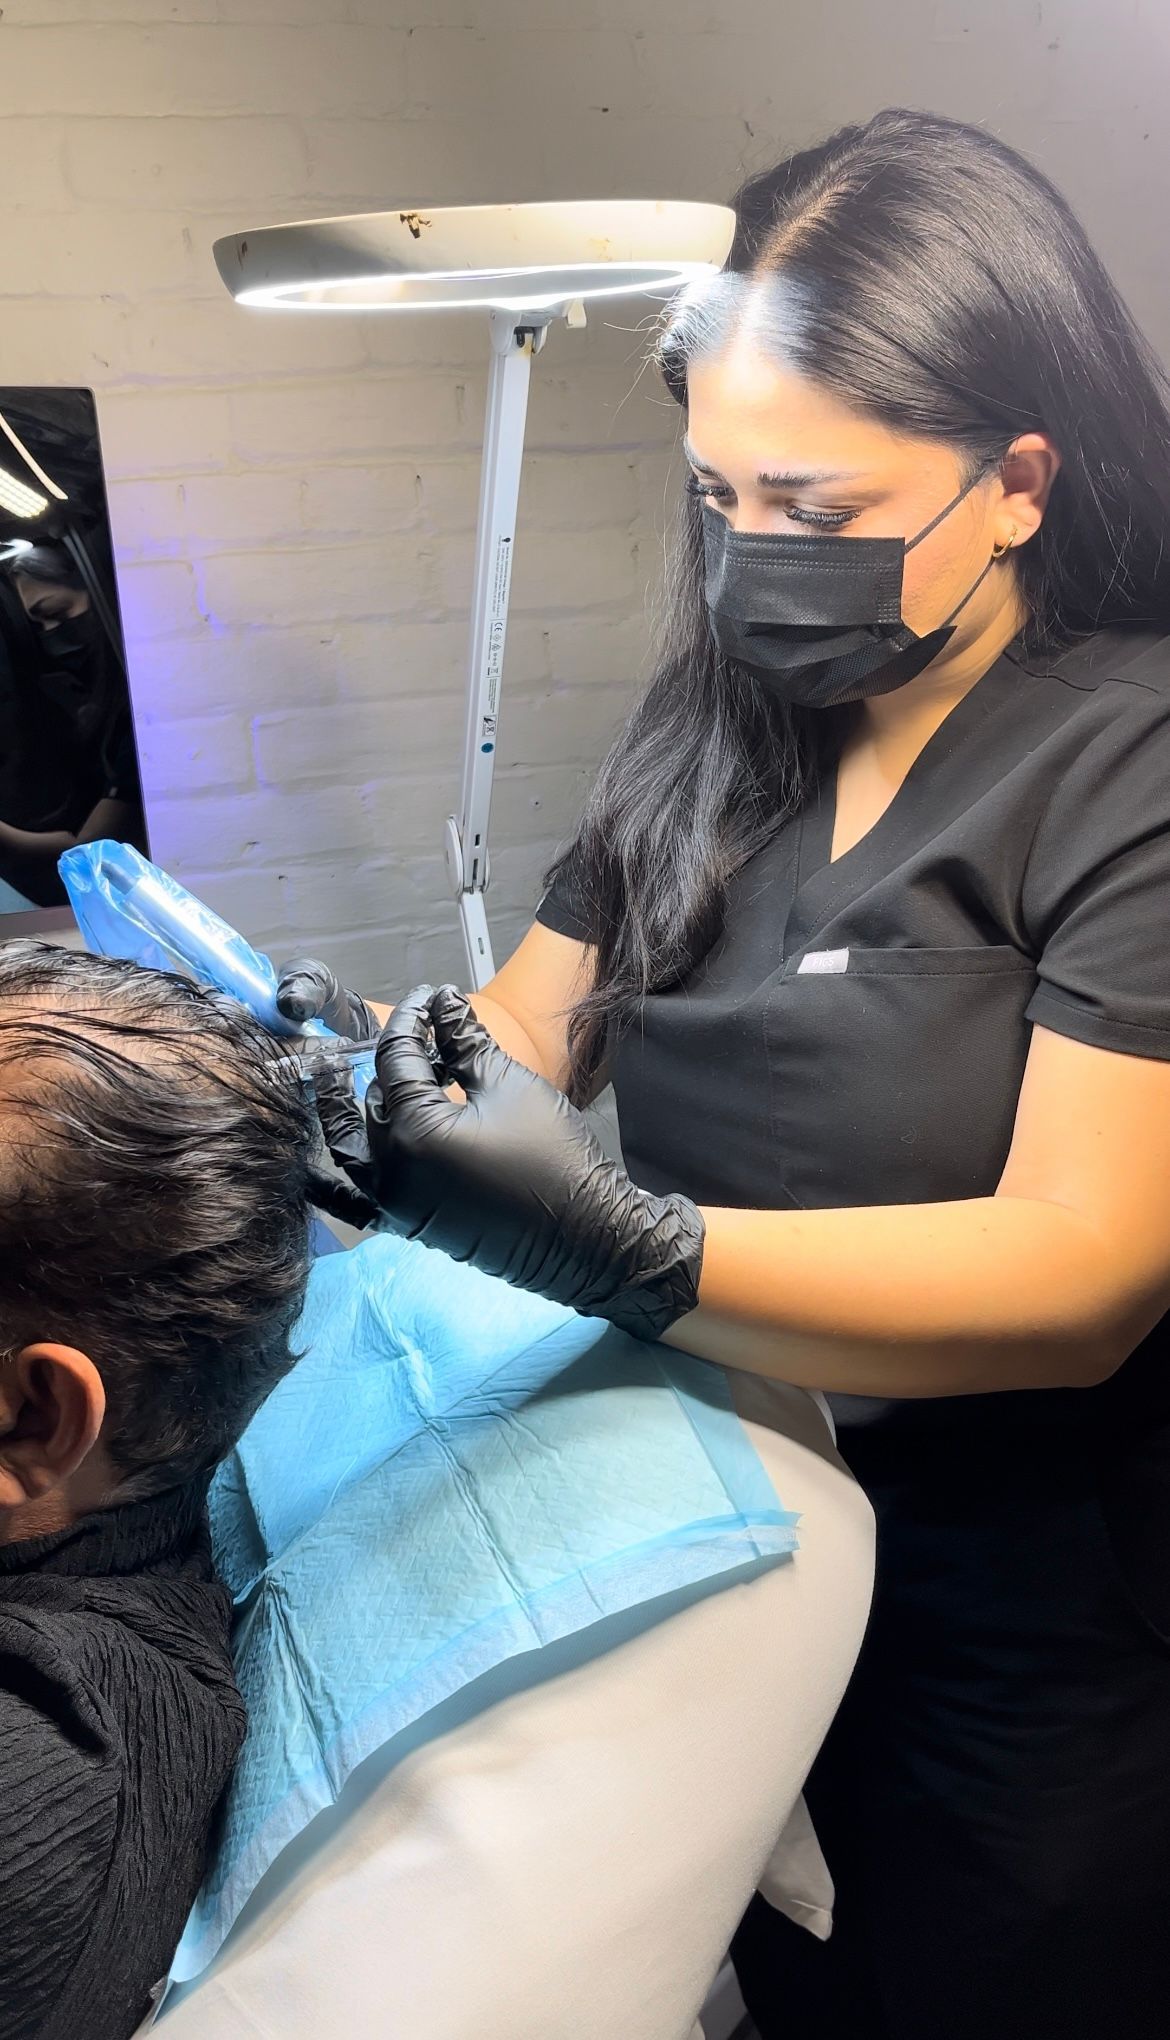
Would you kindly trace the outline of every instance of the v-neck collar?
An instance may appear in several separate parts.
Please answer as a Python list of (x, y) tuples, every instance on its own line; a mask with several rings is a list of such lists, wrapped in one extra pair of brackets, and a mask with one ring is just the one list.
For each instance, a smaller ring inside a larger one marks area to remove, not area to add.
[(1008, 648), (955, 705), (918, 754), (887, 807), (863, 837), (837, 859), (829, 861), (836, 815), (836, 756), (826, 759), (801, 822), (795, 890), (784, 941), (785, 960), (803, 948), (831, 916), (850, 903), (891, 860), (909, 835), (945, 824), (952, 814), (953, 775), (948, 769), (978, 730), (1021, 685), (1026, 670)]

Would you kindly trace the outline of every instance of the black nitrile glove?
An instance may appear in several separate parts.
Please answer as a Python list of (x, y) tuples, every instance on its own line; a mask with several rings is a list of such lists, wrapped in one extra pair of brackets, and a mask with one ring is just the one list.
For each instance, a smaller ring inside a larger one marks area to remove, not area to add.
[[(604, 1317), (640, 1337), (655, 1338), (696, 1306), (705, 1227), (696, 1206), (680, 1195), (656, 1197), (642, 1191), (606, 1155), (582, 1116), (556, 1088), (507, 1056), (491, 1039), (457, 989), (422, 987), (397, 1006), (377, 1045), (376, 1080), (367, 1092), (364, 1117), (340, 1085), (319, 1089), (318, 1105), (332, 1155), (397, 1230), (525, 1289), (589, 1315)], [(447, 1078), (463, 1087), (465, 1104), (446, 1096), (432, 1062), (431, 1031)]]
[(341, 1173), (333, 1173), (323, 1166), (311, 1166), (308, 1173), (308, 1202), (316, 1209), (360, 1231), (372, 1225), (379, 1216), (377, 1207)]
[[(343, 988), (332, 969), (319, 959), (299, 958), (287, 963), (279, 974), (276, 996), (277, 1006), (286, 1019), (298, 1027), (316, 1018), (346, 1040), (374, 1043), (380, 1030), (378, 1021), (360, 996)], [(370, 1225), (377, 1216), (377, 1210), (345, 1176), (330, 1169), (329, 1157), (323, 1144), (317, 1162), (309, 1171), (309, 1198), (314, 1207), (360, 1230)]]
[(379, 1023), (364, 1000), (341, 985), (333, 971), (322, 961), (310, 958), (300, 958), (286, 964), (280, 972), (276, 995), (277, 1006), (286, 1019), (299, 1027), (313, 1019), (319, 1019), (335, 1033), (353, 1041), (375, 1041), (379, 1033)]

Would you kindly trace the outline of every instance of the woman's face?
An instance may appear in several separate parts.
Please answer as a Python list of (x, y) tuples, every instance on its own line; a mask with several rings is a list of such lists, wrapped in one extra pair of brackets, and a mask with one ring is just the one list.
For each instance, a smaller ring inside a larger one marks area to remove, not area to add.
[[(960, 493), (968, 474), (963, 455), (947, 443), (904, 436), (850, 408), (811, 381), (778, 365), (741, 336), (722, 352), (693, 363), (688, 372), (688, 451), (694, 489), (740, 532), (775, 532), (808, 536), (913, 538)], [(1022, 543), (1038, 527), (1058, 459), (1039, 433), (1017, 442), (1003, 472), (980, 481), (904, 560), (902, 618), (921, 635), (941, 624), (976, 584), (997, 546)], [(990, 626), (1000, 606), (1018, 603), (1014, 573), (990, 573), (959, 619), (956, 642), (969, 642)]]
[(35, 579), (18, 571), (14, 577), (15, 586), (26, 613), (42, 632), (49, 633), (68, 620), (72, 620), (90, 611), (90, 598), (86, 591)]

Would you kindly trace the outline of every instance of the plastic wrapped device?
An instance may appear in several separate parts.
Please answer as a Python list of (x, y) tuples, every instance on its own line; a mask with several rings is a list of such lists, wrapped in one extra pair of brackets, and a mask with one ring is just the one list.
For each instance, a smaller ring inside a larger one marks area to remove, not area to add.
[(272, 1034), (305, 1039), (302, 1073), (311, 1078), (314, 1064), (340, 1055), (352, 1065), (356, 1094), (362, 1098), (373, 1074), (373, 1056), (344, 1043), (318, 1020), (296, 1025), (285, 1018), (276, 1004), (277, 975), (271, 961), (197, 898), (129, 845), (104, 840), (70, 849), (59, 859), (59, 870), (81, 933), (90, 951), (181, 974), (241, 1002)]

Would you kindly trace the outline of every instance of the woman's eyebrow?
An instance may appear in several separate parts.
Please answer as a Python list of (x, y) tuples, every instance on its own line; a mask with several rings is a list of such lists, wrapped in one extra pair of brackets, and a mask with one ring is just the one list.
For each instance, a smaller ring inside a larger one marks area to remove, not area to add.
[(758, 487), (776, 489), (797, 489), (817, 485), (855, 481), (860, 478), (857, 471), (811, 470), (803, 472), (771, 473), (758, 473), (756, 479)]
[[(786, 489), (798, 489), (811, 486), (859, 480), (859, 471), (810, 470), (801, 472), (770, 473), (761, 471), (756, 478), (757, 486), (779, 490)], [(688, 462), (696, 469), (720, 481), (725, 480), (719, 471), (703, 460), (688, 440), (684, 440), (683, 451)]]

